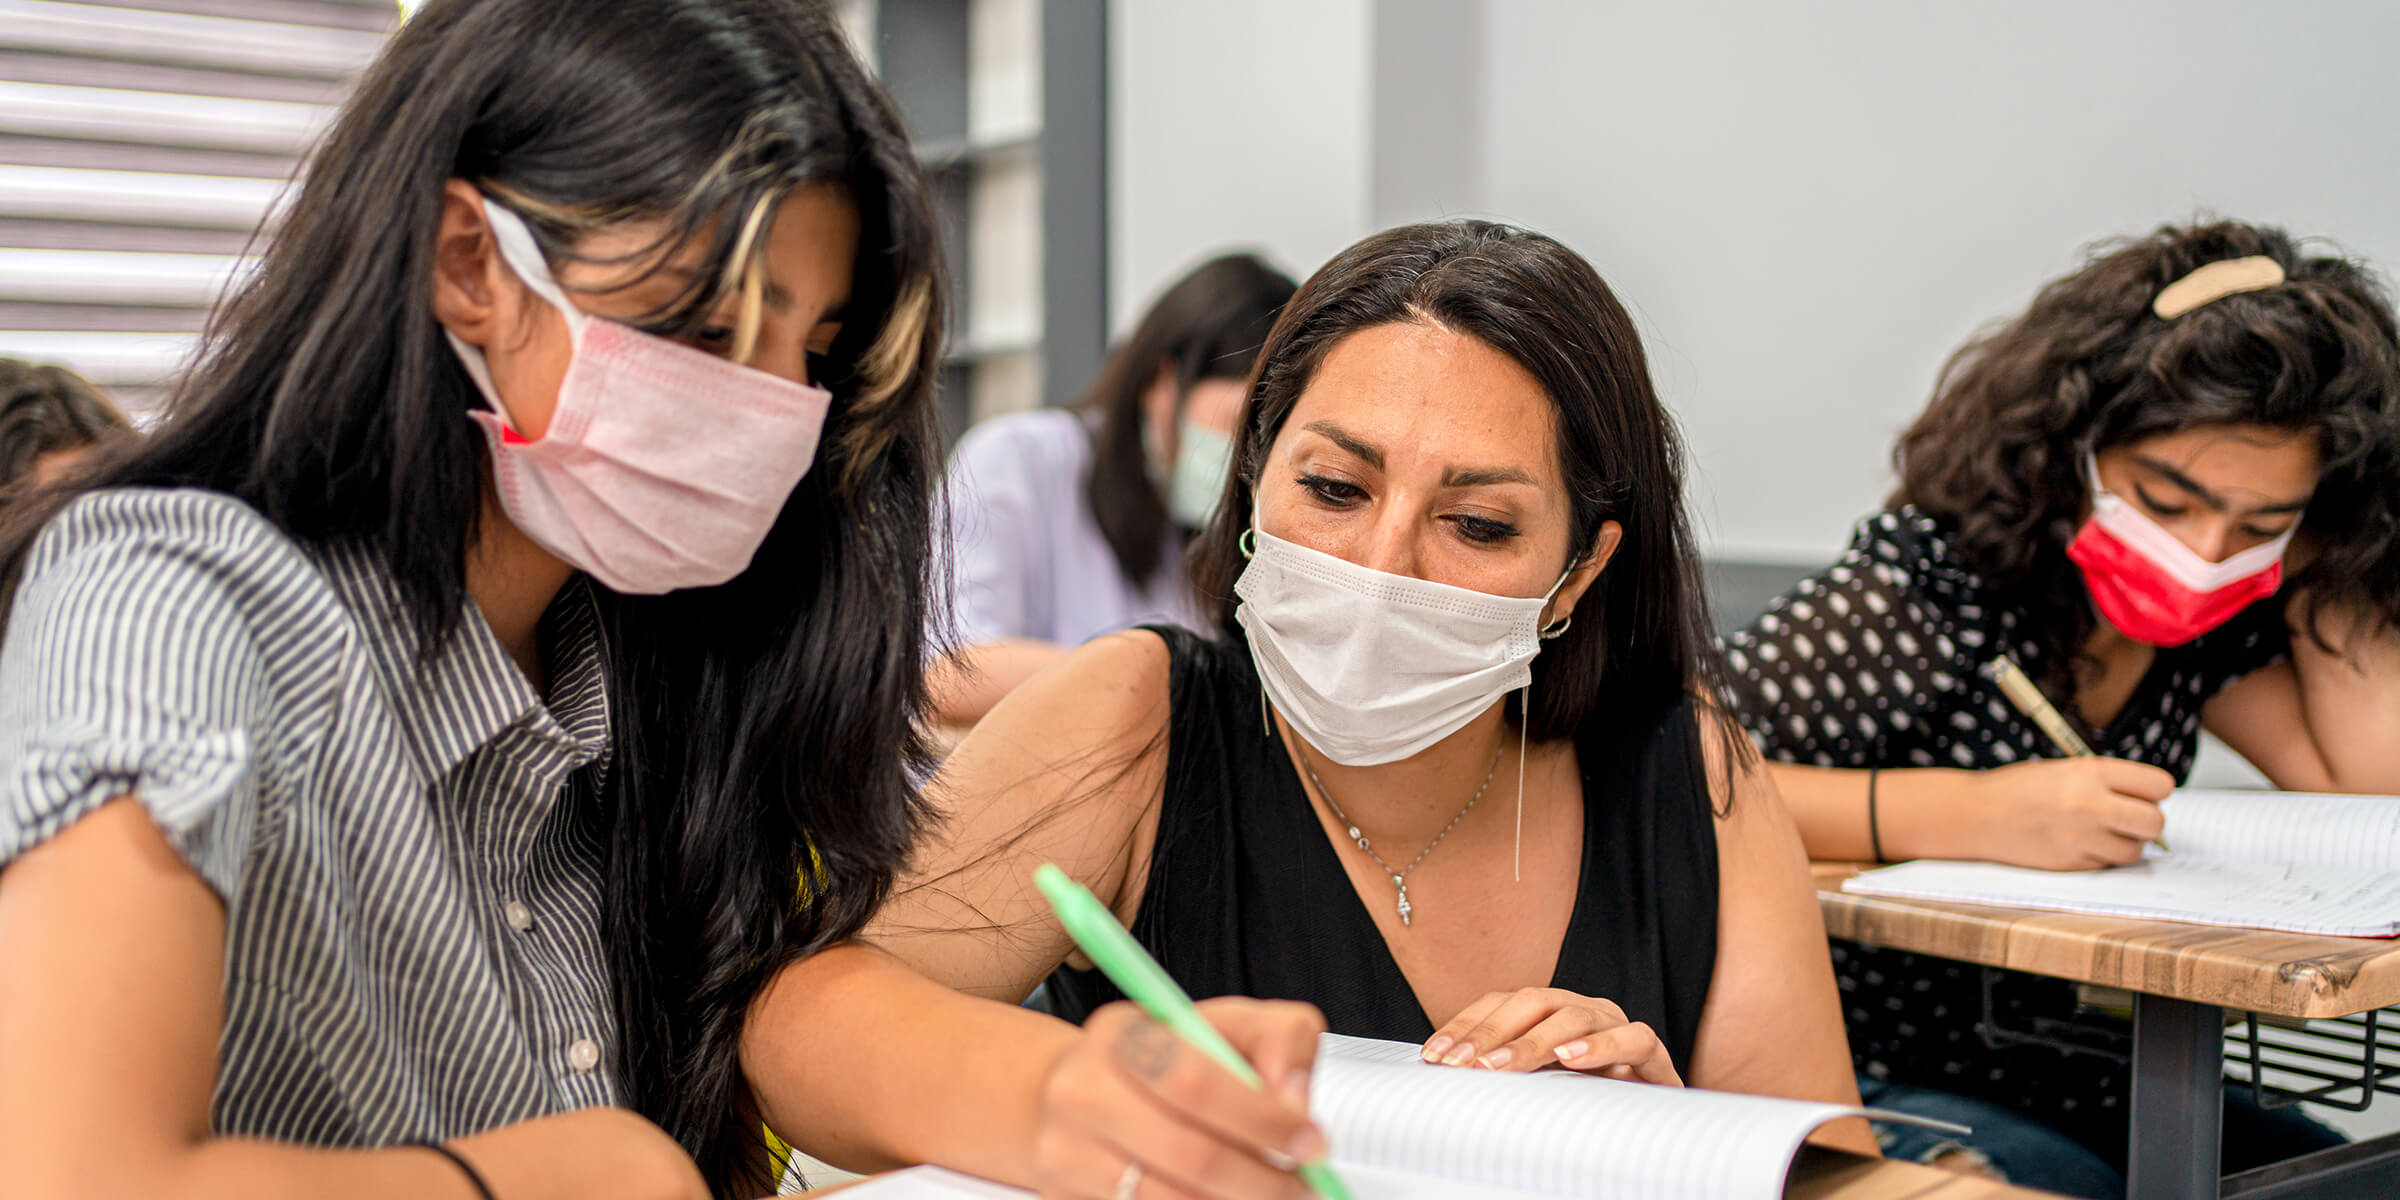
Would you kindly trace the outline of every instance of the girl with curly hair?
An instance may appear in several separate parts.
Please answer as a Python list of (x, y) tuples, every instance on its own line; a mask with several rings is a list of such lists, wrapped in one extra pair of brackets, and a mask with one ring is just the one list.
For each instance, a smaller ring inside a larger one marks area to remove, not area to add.
[[(2102, 248), (2080, 271), (2045, 286), (2025, 313), (1958, 351), (1895, 453), (1901, 481), (1886, 510), (1862, 522), (1842, 559), (1796, 586), (1725, 646), (1733, 690), (1815, 857), (1845, 859), (1958, 858), (2065, 870), (2135, 861), (2163, 825), (2157, 802), (2188, 775), (2204, 727), (2289, 790), (2397, 792), (2400, 788), (2400, 542), (2400, 341), (2382, 284), (2358, 262), (2307, 252), (2281, 230), (2223, 222), (2170, 228)], [(1989, 982), (1962, 964), (1836, 942), (1850, 1036), (1868, 1102), (1962, 1118), (1979, 1130), (1968, 1146), (2018, 1181), (2088, 1196), (2121, 1191), (2125, 1138), (2123, 1025), (2081, 1016), (2070, 984), (2004, 973)], [(2268, 1115), (2228, 1092), (2227, 1170), (2332, 1143), (2336, 1136), (2289, 1111)], [(1990, 677), (2003, 656), (2026, 670), (2096, 754), (2065, 759)], [(2095, 1054), (1994, 1043), (1978, 1020), (2018, 1029), (2076, 1020)], [(1891, 1146), (1937, 1156), (1949, 1146)]]

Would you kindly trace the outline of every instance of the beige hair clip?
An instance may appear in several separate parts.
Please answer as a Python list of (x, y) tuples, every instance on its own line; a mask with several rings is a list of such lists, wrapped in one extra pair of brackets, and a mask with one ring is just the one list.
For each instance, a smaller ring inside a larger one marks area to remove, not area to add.
[(2159, 318), (2171, 320), (2226, 296), (2279, 286), (2287, 280), (2280, 263), (2268, 256), (2250, 256), (2205, 264), (2162, 289), (2153, 301), (2152, 309)]

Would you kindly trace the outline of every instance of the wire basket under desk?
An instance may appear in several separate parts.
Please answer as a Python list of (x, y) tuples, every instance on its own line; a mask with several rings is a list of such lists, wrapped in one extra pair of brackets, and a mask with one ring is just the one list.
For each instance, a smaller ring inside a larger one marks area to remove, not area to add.
[(2283, 1107), (2303, 1101), (2351, 1111), (2367, 1110), (2378, 1093), (2400, 1095), (2400, 1006), (2335, 1018), (2298, 1021), (2243, 1013), (2227, 1027), (2225, 1046), (2227, 1077), (2234, 1082), (2247, 1084), (2261, 1107)]

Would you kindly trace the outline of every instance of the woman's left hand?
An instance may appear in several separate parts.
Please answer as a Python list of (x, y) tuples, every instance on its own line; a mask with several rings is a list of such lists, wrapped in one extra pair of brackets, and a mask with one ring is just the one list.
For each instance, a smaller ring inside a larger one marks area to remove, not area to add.
[(1662, 1042), (1647, 1024), (1630, 1020), (1614, 1002), (1553, 988), (1527, 988), (1487, 994), (1444, 1024), (1425, 1045), (1423, 1055), (1428, 1062), (1522, 1073), (1551, 1065), (1626, 1080), (1682, 1087), (1682, 1082)]

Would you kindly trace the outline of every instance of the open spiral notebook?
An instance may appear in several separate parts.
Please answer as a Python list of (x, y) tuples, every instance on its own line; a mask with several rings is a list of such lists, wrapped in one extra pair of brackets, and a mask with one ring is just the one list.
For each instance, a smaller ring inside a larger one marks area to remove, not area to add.
[[(1325, 1035), (1312, 1081), (1312, 1111), (1335, 1148), (1334, 1165), (1359, 1200), (1519, 1200), (1538, 1197), (1644, 1200), (1773, 1200), (1781, 1195), (1793, 1158), (1808, 1134), (1829, 1121), (1859, 1115), (1963, 1130), (1878, 1111), (1839, 1105), (1629, 1083), (1556, 1071), (1512, 1075), (1427, 1065), (1412, 1044)], [(1003, 1199), (1031, 1194), (936, 1168), (921, 1167), (887, 1176), (844, 1193), (869, 1200), (915, 1197)]]
[(2400, 935), (2400, 797), (2184, 790), (2162, 802), (2168, 853), (2154, 847), (2140, 863), (2097, 870), (2054, 872), (1982, 862), (1919, 860), (1863, 873), (1844, 882), (1844, 890), (1858, 894), (2011, 906), (2335, 936), (2384, 937)]

